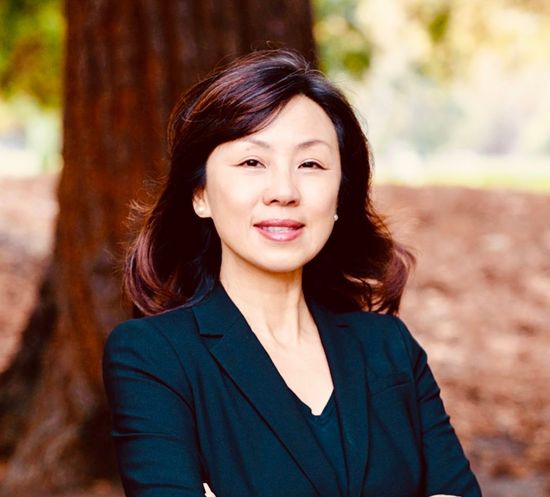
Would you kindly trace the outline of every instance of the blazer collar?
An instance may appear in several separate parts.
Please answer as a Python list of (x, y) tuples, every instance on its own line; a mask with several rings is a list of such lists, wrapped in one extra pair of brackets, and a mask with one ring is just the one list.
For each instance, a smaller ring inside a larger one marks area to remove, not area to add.
[[(209, 351), (239, 387), (287, 449), (289, 453), (314, 487), (319, 497), (332, 497), (339, 495), (336, 474), (278, 370), (237, 307), (230, 298), (221, 284), (217, 284), (211, 294), (193, 308), (201, 335), (220, 338), (214, 341), (208, 340)], [(308, 299), (307, 303), (318, 328), (328, 361), (335, 390), (335, 397), (338, 408), (348, 475), (347, 497), (356, 497), (360, 495), (367, 463), (368, 445), (367, 394), (366, 361), (359, 342), (353, 335), (343, 315), (336, 314)]]

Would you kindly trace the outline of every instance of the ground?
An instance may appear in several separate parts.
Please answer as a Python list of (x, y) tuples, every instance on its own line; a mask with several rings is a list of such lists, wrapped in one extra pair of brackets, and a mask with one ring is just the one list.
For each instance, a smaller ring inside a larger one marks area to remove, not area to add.
[[(387, 185), (376, 188), (376, 204), (388, 215), (387, 220), (398, 237), (414, 249), (419, 261), (403, 301), (401, 316), (428, 353), (430, 364), (440, 384), (447, 409), (482, 485), (485, 497), (550, 497), (550, 368), (547, 358), (550, 342), (548, 324), (550, 317), (550, 196), (507, 190), (480, 190), (457, 187), (431, 187), (413, 188)], [(0, 179), (0, 368), (5, 368), (18, 343), (19, 333), (33, 305), (39, 281), (50, 253), (56, 207), (55, 199), (56, 175), (31, 178)], [(120, 491), (108, 482), (98, 481), (94, 488), (73, 493), (64, 497), (121, 496)]]

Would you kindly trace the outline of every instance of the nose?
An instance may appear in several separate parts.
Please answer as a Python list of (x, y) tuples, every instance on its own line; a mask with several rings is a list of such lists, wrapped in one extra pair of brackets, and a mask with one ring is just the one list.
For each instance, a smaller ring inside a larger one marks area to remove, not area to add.
[(300, 201), (300, 192), (291, 168), (287, 167), (273, 167), (267, 176), (265, 189), (264, 191), (263, 200), (266, 205), (274, 204), (289, 205), (298, 205)]

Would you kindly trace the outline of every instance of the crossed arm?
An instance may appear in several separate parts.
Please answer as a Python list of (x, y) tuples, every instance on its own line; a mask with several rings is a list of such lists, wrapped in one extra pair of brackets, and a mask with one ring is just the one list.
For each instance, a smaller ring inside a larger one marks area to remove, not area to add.
[[(174, 495), (217, 497), (203, 481), (193, 423), (193, 415), (186, 399), (190, 397), (186, 376), (179, 370), (180, 366), (174, 351), (162, 336), (143, 323), (134, 321), (121, 326), (111, 334), (106, 345), (104, 360), (104, 380), (113, 413), (113, 434), (117, 448), (122, 478), (127, 495), (135, 497), (166, 497)], [(425, 450), (428, 461), (448, 461), (444, 468), (431, 464), (427, 465), (430, 497), (481, 497), (480, 492), (474, 477), (469, 472), (466, 461), (442, 408), (435, 382), (427, 365), (425, 354), (403, 325), (399, 324), (400, 330), (407, 347), (415, 375), (421, 407)], [(454, 495), (434, 493), (444, 488), (454, 491)], [(176, 439), (171, 434), (179, 431), (182, 435)], [(160, 411), (154, 406), (164, 406)]]
[[(216, 495), (214, 494), (206, 483), (203, 483), (205, 490), (205, 497), (216, 497)], [(461, 496), (456, 496), (444, 494), (439, 494), (430, 496), (431, 497), (459, 497)]]

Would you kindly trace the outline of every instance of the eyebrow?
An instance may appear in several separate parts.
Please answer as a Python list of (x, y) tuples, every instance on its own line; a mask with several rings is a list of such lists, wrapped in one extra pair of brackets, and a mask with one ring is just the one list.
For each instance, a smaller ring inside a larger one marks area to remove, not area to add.
[[(312, 139), (300, 143), (295, 147), (300, 150), (305, 149), (318, 144), (324, 145), (330, 148), (330, 145), (326, 141), (319, 139)], [(264, 141), (254, 138), (244, 138), (242, 142), (247, 142), (258, 146), (265, 149), (270, 149), (274, 148), (270, 144)]]

